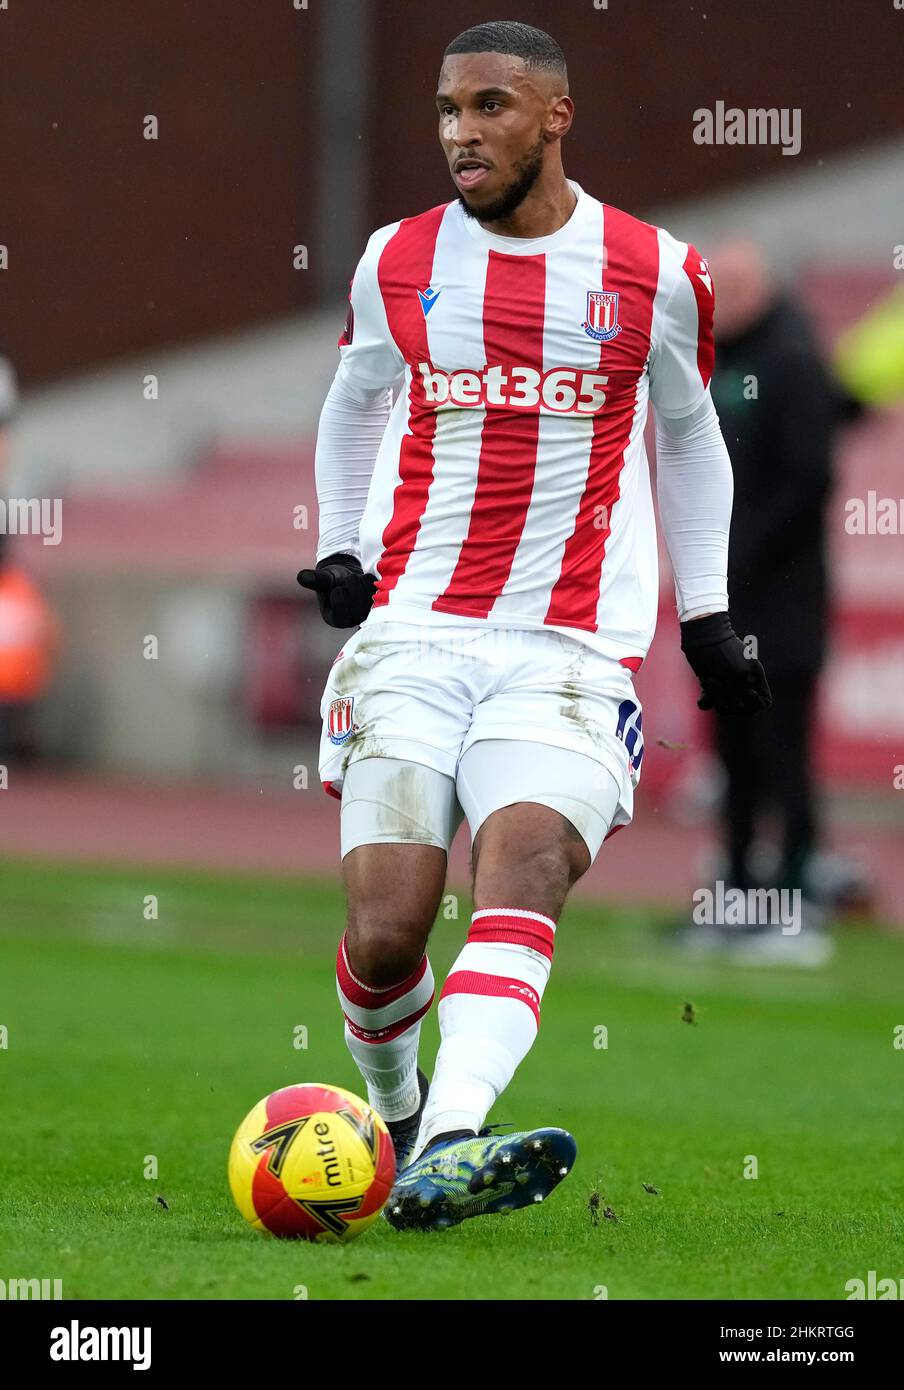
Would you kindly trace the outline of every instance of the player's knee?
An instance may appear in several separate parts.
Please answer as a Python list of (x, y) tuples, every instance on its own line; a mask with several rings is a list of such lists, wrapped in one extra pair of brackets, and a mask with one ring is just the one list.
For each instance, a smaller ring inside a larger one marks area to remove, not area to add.
[(396, 910), (390, 913), (383, 905), (362, 905), (349, 910), (346, 943), (351, 971), (365, 984), (377, 989), (387, 988), (401, 981), (415, 969), (423, 956), (431, 923), (414, 913), (409, 914)]
[(519, 904), (531, 901), (547, 904), (563, 901), (571, 885), (589, 867), (590, 855), (583, 837), (561, 817), (553, 813), (533, 817), (535, 824), (527, 817), (517, 814), (516, 808), (504, 808), (487, 819), (475, 840), (473, 862), (475, 893), (518, 897)]
[(539, 887), (545, 884), (551, 889), (566, 893), (577, 876), (575, 847), (565, 836), (557, 836), (555, 840), (525, 846), (520, 871), (526, 881)]

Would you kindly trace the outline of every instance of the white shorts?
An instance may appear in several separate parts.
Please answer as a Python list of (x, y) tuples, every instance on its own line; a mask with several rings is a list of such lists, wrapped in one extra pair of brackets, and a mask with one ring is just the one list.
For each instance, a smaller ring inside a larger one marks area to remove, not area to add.
[[(583, 786), (603, 768), (616, 785), (614, 804), (606, 833), (630, 822), (643, 752), (641, 710), (628, 668), (572, 637), (549, 630), (419, 624), (385, 621), (360, 628), (345, 642), (330, 671), (321, 702), (320, 778), (326, 790), (341, 799), (347, 767), (362, 759), (383, 758), (424, 766), (455, 782), (465, 753), (481, 740), (509, 740), (542, 745), (583, 755), (576, 763), (561, 763), (561, 774)], [(517, 783), (517, 793), (498, 803), (543, 798), (526, 796), (524, 758), (498, 775)], [(562, 785), (561, 796), (583, 794), (573, 785)], [(557, 774), (545, 768), (545, 781)]]

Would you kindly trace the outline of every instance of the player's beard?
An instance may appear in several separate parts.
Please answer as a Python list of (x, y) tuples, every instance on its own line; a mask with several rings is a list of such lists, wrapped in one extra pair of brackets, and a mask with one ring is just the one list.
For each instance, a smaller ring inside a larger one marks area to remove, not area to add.
[(544, 142), (541, 134), (537, 142), (514, 166), (517, 178), (494, 202), (482, 205), (478, 208), (470, 206), (460, 192), (459, 201), (466, 215), (483, 223), (506, 219), (514, 213), (530, 192), (542, 171)]

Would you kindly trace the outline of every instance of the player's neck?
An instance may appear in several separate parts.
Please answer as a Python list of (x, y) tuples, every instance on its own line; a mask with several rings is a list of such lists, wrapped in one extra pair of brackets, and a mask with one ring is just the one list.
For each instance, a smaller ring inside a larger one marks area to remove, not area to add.
[(528, 239), (547, 236), (559, 230), (571, 217), (577, 204), (577, 196), (566, 180), (563, 172), (558, 171), (558, 177), (550, 188), (545, 186), (540, 178), (525, 199), (509, 217), (491, 222), (480, 222), (481, 227), (495, 235)]

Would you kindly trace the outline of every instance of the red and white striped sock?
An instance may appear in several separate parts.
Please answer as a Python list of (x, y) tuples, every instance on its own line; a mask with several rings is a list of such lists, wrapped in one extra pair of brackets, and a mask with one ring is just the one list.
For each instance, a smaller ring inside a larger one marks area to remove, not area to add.
[(349, 967), (345, 934), (337, 954), (337, 988), (345, 1020), (346, 1043), (366, 1083), (369, 1103), (385, 1120), (394, 1121), (412, 1115), (420, 1103), (416, 1069), (421, 1020), (430, 1008), (434, 995), (434, 979), (426, 954), (410, 975), (397, 984), (376, 990), (356, 977)]
[(419, 1153), (435, 1134), (464, 1129), (479, 1130), (496, 1099), (507, 1086), (535, 1039), (539, 1027), (541, 998), (550, 974), (556, 925), (552, 919), (540, 913), (515, 907), (476, 910), (467, 940), (442, 989), (438, 1012), (442, 1040), (416, 1146)]

